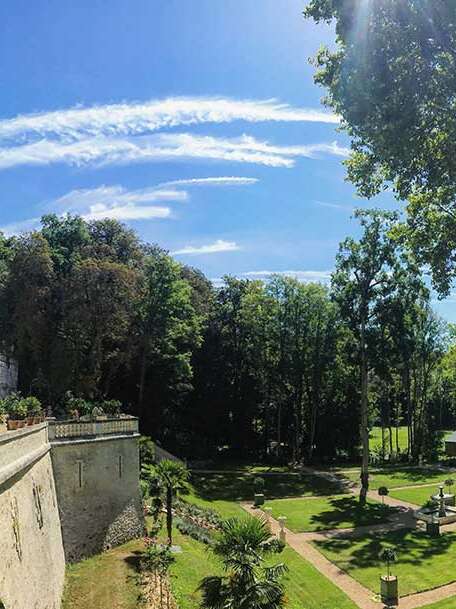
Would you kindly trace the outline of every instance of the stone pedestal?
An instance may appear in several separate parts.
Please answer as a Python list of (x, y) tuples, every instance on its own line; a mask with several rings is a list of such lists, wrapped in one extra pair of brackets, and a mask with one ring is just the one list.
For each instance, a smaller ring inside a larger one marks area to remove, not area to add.
[(283, 516), (282, 516), (278, 518), (278, 522), (280, 527), (278, 538), (279, 536), (279, 541), (283, 542), (281, 543), (286, 543), (286, 538), (285, 525), (287, 518)]
[(254, 496), (254, 506), (257, 507), (264, 505), (265, 501), (265, 497), (263, 493), (256, 493)]
[(398, 592), (398, 581), (397, 576), (391, 576), (381, 576), (381, 585), (380, 589), (381, 597), (382, 602), (386, 605), (397, 605), (399, 597)]
[(440, 526), (439, 522), (426, 522), (426, 531), (430, 536), (435, 537), (439, 537), (440, 535)]

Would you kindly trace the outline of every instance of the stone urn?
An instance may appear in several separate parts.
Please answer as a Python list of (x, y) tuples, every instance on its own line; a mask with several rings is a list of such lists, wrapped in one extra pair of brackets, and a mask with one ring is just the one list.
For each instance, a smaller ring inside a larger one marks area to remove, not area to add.
[(391, 575), (386, 575), (380, 577), (380, 588), (381, 598), (382, 602), (386, 605), (397, 605), (399, 597), (398, 592), (398, 580), (397, 576)]

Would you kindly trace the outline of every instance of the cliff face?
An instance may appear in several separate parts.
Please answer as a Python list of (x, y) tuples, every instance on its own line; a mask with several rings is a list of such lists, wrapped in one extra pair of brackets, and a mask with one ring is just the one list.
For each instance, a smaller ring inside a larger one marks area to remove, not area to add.
[(9, 393), (17, 389), (18, 373), (18, 369), (16, 361), (11, 359), (9, 360), (0, 354), (0, 400), (4, 397)]

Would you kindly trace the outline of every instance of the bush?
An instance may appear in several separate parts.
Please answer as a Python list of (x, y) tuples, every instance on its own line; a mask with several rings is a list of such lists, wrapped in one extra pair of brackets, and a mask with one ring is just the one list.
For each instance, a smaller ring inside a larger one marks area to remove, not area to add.
[(26, 409), (27, 415), (33, 417), (40, 417), (43, 413), (43, 409), (41, 403), (39, 399), (33, 396), (28, 397), (24, 398), (23, 397), (22, 402)]
[(77, 412), (81, 416), (90, 416), (94, 407), (94, 403), (81, 397), (75, 397), (71, 392), (67, 392), (65, 396), (64, 405), (64, 410), (67, 415), (73, 415)]
[(102, 401), (99, 405), (103, 410), (105, 414), (115, 416), (120, 415), (121, 411), (122, 403), (118, 400), (111, 399), (113, 400), (106, 400)]
[(2, 400), (2, 410), (8, 415), (11, 420), (22, 420), (26, 418), (27, 414), (27, 401), (23, 398), (19, 392), (15, 392), (17, 393), (12, 393)]
[(254, 483), (254, 489), (256, 494), (262, 494), (264, 493), (265, 483), (264, 479), (261, 477), (255, 477), (254, 480), (253, 485)]
[(150, 437), (146, 436), (141, 436), (139, 440), (139, 446), (140, 460), (141, 466), (153, 465), (155, 461), (155, 446), (153, 442)]
[(181, 517), (175, 519), (176, 528), (184, 535), (186, 535), (206, 545), (213, 545), (213, 539), (208, 530), (197, 525), (191, 521), (182, 519)]

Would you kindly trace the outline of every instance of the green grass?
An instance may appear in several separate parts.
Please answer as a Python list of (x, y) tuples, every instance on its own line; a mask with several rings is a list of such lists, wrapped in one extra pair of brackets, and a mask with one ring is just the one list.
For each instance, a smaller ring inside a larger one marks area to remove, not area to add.
[(107, 552), (67, 567), (66, 582), (63, 604), (63, 609), (137, 609), (140, 590), (137, 574), (139, 555), (142, 549), (142, 541), (134, 541)]
[[(369, 436), (370, 438), (370, 448), (380, 450), (382, 447), (382, 438), (381, 427), (374, 427), (371, 431)], [(398, 429), (399, 448), (401, 452), (407, 451), (408, 441), (408, 430), (407, 426), (401, 426)], [(389, 446), (390, 448), (390, 438), (389, 429), (385, 429), (385, 450), (386, 454), (390, 453)], [(392, 437), (393, 451), (396, 452), (396, 429), (392, 427)]]
[[(283, 562), (288, 566), (289, 572), (285, 578), (286, 592), (288, 601), (287, 609), (356, 609), (356, 607), (344, 593), (289, 547), (281, 554), (273, 557), (273, 563)], [(173, 592), (180, 609), (198, 609), (200, 596), (196, 589), (204, 576), (222, 574), (222, 569), (218, 560), (204, 545), (185, 536), (175, 533), (175, 543), (180, 544), (183, 550), (182, 554), (175, 554), (176, 562), (172, 568), (172, 584)]]
[[(437, 483), (435, 486), (429, 487), (424, 487), (412, 488), (397, 490), (393, 490), (390, 492), (390, 496), (397, 499), (413, 504), (417, 506), (422, 506), (430, 500), (431, 496), (438, 493), (439, 489)], [(447, 488), (445, 486), (445, 492), (447, 492)]]
[[(439, 469), (403, 467), (385, 468), (371, 468), (369, 478), (369, 486), (371, 490), (375, 490), (384, 485), (390, 489), (397, 487), (401, 487), (432, 483), (440, 484), (447, 478), (453, 475), (450, 471), (446, 472)], [(355, 470), (349, 471), (339, 470), (337, 474), (343, 475), (353, 482), (359, 483), (359, 470)]]
[(398, 561), (393, 565), (392, 572), (399, 577), (399, 592), (402, 596), (438, 587), (456, 580), (454, 566), (456, 558), (456, 533), (449, 533), (437, 538), (433, 538), (423, 532), (402, 529), (382, 535), (371, 536), (360, 539), (328, 539), (314, 542), (315, 546), (330, 560), (340, 568), (346, 571), (359, 582), (374, 592), (378, 592), (379, 576), (385, 572), (385, 566), (378, 558), (383, 547), (393, 547), (397, 553)]
[[(255, 475), (242, 472), (237, 473), (231, 472), (205, 473), (194, 471), (191, 476), (191, 490), (194, 495), (207, 501), (224, 501), (235, 502), (253, 500)], [(291, 473), (263, 475), (266, 496), (270, 498), (278, 498), (315, 495), (320, 496), (331, 495), (340, 490), (341, 484), (329, 482), (321, 477), (307, 474)]]
[(340, 528), (351, 528), (385, 522), (396, 510), (370, 500), (365, 507), (361, 507), (357, 498), (351, 495), (341, 495), (328, 498), (281, 500), (268, 501), (265, 507), (271, 507), (274, 518), (281, 516), (287, 516), (286, 526), (295, 532), (313, 531)]

